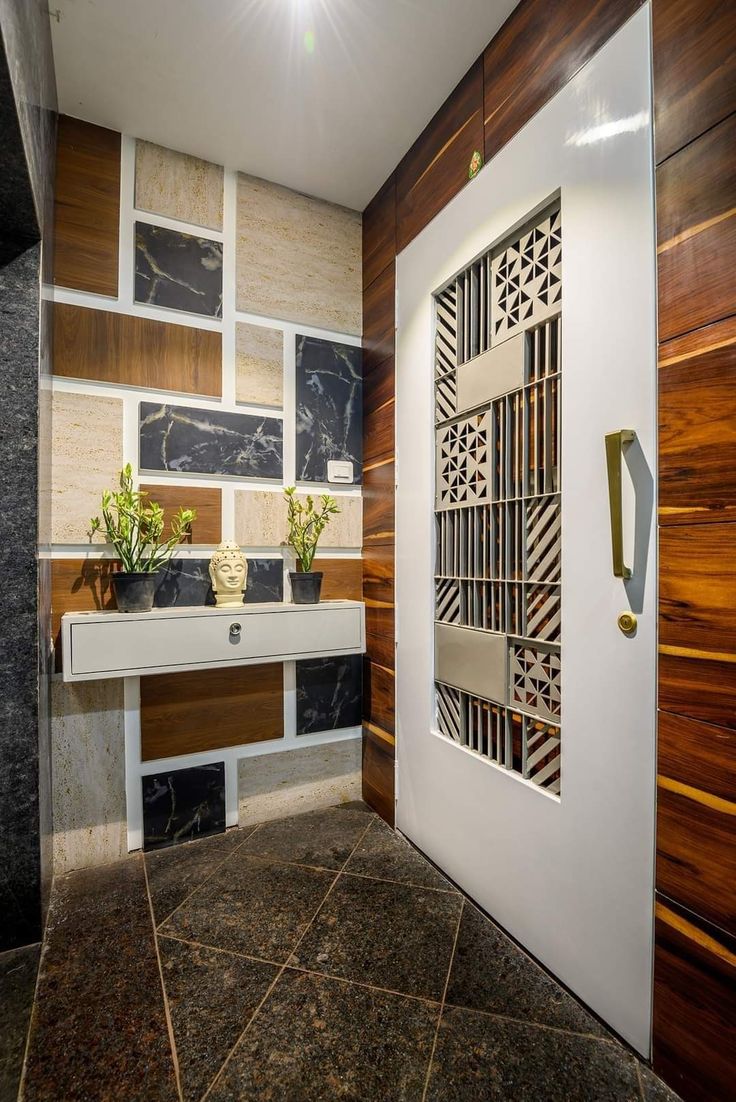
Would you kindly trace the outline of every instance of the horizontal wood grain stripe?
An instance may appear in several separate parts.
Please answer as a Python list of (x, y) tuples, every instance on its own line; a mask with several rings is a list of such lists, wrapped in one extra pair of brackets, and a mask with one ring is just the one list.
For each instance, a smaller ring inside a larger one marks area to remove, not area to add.
[(274, 739), (283, 738), (283, 666), (279, 662), (259, 665), (225, 669), (213, 669), (141, 677), (141, 747), (143, 761)]
[(730, 317), (660, 345), (658, 422), (659, 434), (659, 517), (662, 524), (730, 520), (732, 509), (736, 514), (736, 434), (733, 427), (736, 422), (736, 317)]
[(658, 787), (704, 805), (720, 813), (729, 815), (736, 816), (736, 801), (727, 800), (665, 776), (658, 774), (657, 779)]
[(111, 297), (118, 295), (121, 138), (119, 133), (63, 115), (58, 118), (53, 251), (53, 281), (57, 285)]
[(392, 174), (370, 202), (363, 213), (362, 234), (363, 245), (362, 256), (362, 266), (363, 288), (367, 287), (393, 260), (396, 254), (395, 174)]
[(695, 658), (708, 661), (732, 663), (736, 663), (736, 654), (727, 652), (719, 652), (692, 648), (681, 646), (680, 647), (661, 644), (658, 647), (658, 652), (663, 655), (668, 655), (686, 658)]
[(467, 127), (473, 124), (476, 120), (478, 113), (476, 110), (465, 122), (464, 121), (445, 143), (433, 158), (415, 182), (411, 186), (409, 193), (413, 192), (422, 182), (445, 153), (463, 133)]
[(222, 339), (220, 333), (134, 316), (55, 302), (53, 307), (54, 327), (54, 373), (61, 376), (192, 394), (220, 397), (222, 392)]
[(658, 245), (657, 250), (658, 255), (664, 253), (728, 219), (733, 218), (736, 214), (736, 206), (698, 224), (689, 227), (671, 239)]
[[(693, 343), (693, 340), (698, 341), (704, 330), (699, 330), (660, 345), (662, 351), (681, 345), (689, 344), (687, 351), (667, 353), (664, 357), (660, 354), (657, 366), (664, 368), (693, 359), (708, 353), (736, 345), (736, 315), (717, 323), (729, 335), (710, 343)], [(710, 332), (716, 327), (710, 326), (705, 331)]]
[[(672, 655), (660, 650), (658, 668), (658, 707), (664, 712), (729, 730), (736, 728), (736, 663), (707, 655)], [(673, 776), (671, 767), (665, 768), (660, 764), (660, 770)], [(681, 779), (689, 780), (689, 772), (680, 775)], [(664, 747), (660, 741), (660, 756)]]
[(655, 912), (656, 918), (730, 965), (736, 967), (736, 954), (709, 934), (658, 900), (655, 905)]
[(388, 732), (369, 722), (364, 722), (363, 726), (365, 730), (381, 741), (392, 747), (395, 747), (395, 735)]
[(678, 784), (721, 800), (726, 804), (736, 805), (736, 732), (726, 727), (660, 711), (658, 718), (658, 772), (664, 784)]

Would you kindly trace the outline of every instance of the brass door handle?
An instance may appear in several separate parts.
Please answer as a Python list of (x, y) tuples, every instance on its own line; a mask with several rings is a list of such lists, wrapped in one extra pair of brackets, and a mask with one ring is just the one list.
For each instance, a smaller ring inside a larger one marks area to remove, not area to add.
[(624, 446), (632, 442), (637, 434), (632, 430), (622, 429), (605, 435), (605, 439), (611, 531), (613, 575), (628, 580), (632, 575), (632, 571), (624, 562), (624, 542), (622, 492), (622, 455)]

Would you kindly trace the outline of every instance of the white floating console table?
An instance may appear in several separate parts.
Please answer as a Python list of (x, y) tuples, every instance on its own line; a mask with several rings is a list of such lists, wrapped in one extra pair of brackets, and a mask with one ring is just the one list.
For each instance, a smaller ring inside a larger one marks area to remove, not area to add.
[(75, 681), (134, 676), (361, 653), (365, 650), (365, 622), (364, 603), (355, 601), (324, 601), (314, 605), (279, 603), (259, 603), (232, 609), (193, 607), (155, 609), (147, 613), (90, 612), (66, 613), (62, 618), (63, 681)]

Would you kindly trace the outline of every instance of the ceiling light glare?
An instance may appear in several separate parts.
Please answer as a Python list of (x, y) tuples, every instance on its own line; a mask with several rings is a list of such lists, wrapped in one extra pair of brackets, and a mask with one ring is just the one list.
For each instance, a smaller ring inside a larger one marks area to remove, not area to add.
[(585, 146), (610, 139), (624, 133), (633, 133), (647, 126), (649, 122), (649, 112), (640, 112), (635, 115), (600, 124), (573, 135), (567, 141), (567, 145)]

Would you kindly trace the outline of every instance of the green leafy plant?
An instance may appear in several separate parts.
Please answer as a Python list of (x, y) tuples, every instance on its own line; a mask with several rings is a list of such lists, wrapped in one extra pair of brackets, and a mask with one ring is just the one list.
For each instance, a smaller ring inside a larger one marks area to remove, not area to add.
[(180, 508), (171, 520), (171, 535), (163, 540), (165, 522), (163, 509), (156, 502), (146, 502), (148, 493), (134, 489), (131, 464), (127, 464), (120, 472), (120, 489), (116, 491), (107, 490), (103, 492), (101, 505), (102, 519), (95, 517), (91, 519), (90, 537), (99, 530), (114, 547), (120, 559), (123, 571), (129, 573), (154, 573), (167, 563), (177, 545), (189, 532), (191, 524), (196, 518), (196, 510)]
[(305, 503), (297, 500), (295, 487), (285, 488), (284, 494), (287, 504), (287, 516), (289, 528), (287, 542), (295, 551), (303, 572), (310, 572), (319, 539), (332, 516), (341, 513), (337, 503), (330, 495), (321, 495), (319, 508), (315, 506), (315, 501), (311, 495), (307, 495)]

